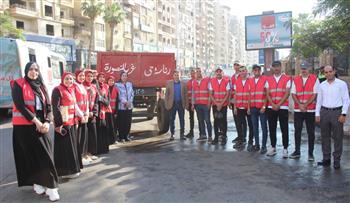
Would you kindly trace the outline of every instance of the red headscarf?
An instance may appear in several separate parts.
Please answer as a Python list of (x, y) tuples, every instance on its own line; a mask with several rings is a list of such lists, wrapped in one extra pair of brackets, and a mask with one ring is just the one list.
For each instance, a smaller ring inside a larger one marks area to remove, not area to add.
[(78, 80), (78, 77), (80, 73), (84, 73), (84, 70), (83, 69), (79, 69), (75, 71), (76, 82), (80, 84), (82, 83)]
[(73, 73), (69, 72), (64, 72), (61, 78), (61, 84), (59, 84), (65, 87), (70, 91), (72, 91), (73, 86), (72, 86), (68, 88), (65, 84), (64, 86), (64, 79), (69, 75), (70, 75), (74, 77)]
[[(84, 71), (86, 78), (89, 73), (93, 74), (92, 70), (90, 69), (85, 69), (85, 71)], [(84, 84), (83, 82), (84, 86), (89, 86), (87, 87), (91, 86), (92, 82), (88, 82), (85, 78)]]

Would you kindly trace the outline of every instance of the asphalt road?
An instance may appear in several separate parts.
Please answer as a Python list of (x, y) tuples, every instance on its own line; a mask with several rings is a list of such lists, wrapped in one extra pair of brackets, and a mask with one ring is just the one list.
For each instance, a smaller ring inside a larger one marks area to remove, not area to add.
[[(199, 143), (194, 140), (189, 140), (182, 142), (177, 139), (171, 142), (168, 141), (169, 135), (157, 135), (156, 126), (156, 119), (150, 121), (134, 123), (132, 129), (135, 140), (127, 144), (117, 144), (110, 147), (110, 153), (101, 157), (93, 164), (86, 167), (79, 178), (60, 183), (59, 191), (61, 198), (60, 202), (193, 202), (317, 202), (350, 202), (350, 140), (348, 136), (344, 141), (344, 151), (342, 159), (342, 168), (336, 171), (332, 167), (326, 168), (318, 167), (315, 162), (307, 162), (307, 136), (303, 136), (302, 145), (302, 156), (300, 160), (282, 159), (282, 152), (281, 137), (278, 137), (278, 154), (273, 158), (255, 152), (239, 151), (232, 149), (232, 143), (228, 142), (226, 146), (213, 146), (206, 143)], [(31, 187), (17, 187), (12, 148), (12, 127), (9, 119), (0, 116), (0, 202), (48, 202), (47, 197), (35, 195)], [(315, 152), (316, 161), (322, 159), (319, 133), (317, 133)], [(229, 116), (229, 140), (236, 136), (231, 114)], [(293, 125), (290, 123), (290, 154), (294, 148), (293, 133)]]

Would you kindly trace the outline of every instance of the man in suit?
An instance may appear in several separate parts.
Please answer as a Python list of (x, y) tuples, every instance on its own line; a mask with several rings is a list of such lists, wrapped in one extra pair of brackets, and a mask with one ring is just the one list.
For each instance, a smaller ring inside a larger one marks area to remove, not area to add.
[(173, 80), (168, 81), (166, 88), (165, 99), (165, 105), (166, 109), (170, 112), (170, 130), (171, 134), (170, 141), (174, 140), (175, 122), (176, 112), (178, 112), (180, 123), (180, 140), (186, 140), (185, 136), (184, 135), (184, 127), (185, 123), (184, 120), (184, 116), (185, 108), (188, 107), (187, 85), (179, 79), (179, 73), (176, 69), (173, 74)]

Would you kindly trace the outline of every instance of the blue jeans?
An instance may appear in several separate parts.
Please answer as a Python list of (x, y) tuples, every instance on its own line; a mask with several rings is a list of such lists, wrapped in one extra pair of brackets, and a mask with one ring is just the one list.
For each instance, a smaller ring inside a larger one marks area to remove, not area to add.
[(170, 111), (170, 131), (172, 135), (174, 135), (175, 127), (176, 112), (178, 112), (179, 119), (180, 123), (180, 135), (182, 136), (184, 133), (185, 124), (184, 119), (184, 109), (181, 101), (177, 102), (175, 101), (171, 110)]
[(260, 121), (263, 135), (262, 138), (262, 147), (265, 147), (266, 149), (267, 135), (267, 122), (266, 115), (265, 113), (261, 113), (259, 108), (254, 108), (256, 107), (252, 108), (251, 109), (251, 117), (253, 128), (253, 133), (255, 140), (256, 145), (259, 145), (259, 119), (260, 117)]
[(210, 119), (210, 109), (207, 105), (199, 104), (195, 104), (195, 108), (199, 125), (200, 137), (206, 137), (206, 133), (205, 126), (206, 125), (209, 137), (212, 137), (212, 127)]

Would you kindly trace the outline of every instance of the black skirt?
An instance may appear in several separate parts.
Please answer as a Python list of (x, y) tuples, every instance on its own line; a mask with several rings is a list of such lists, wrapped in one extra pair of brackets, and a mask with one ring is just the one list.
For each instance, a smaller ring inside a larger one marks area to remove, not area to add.
[(53, 154), (52, 141), (48, 134), (42, 134), (36, 131), (35, 125), (14, 125), (13, 128), (13, 146), (16, 169), (17, 174), (18, 186), (31, 186), (34, 184), (42, 185), (42, 186), (50, 188), (58, 188), (58, 177), (53, 159)]
[(71, 175), (80, 172), (81, 164), (81, 159), (79, 160), (77, 139), (75, 128), (74, 126), (62, 126), (67, 130), (67, 134), (63, 136), (55, 131), (54, 153), (54, 158), (58, 175), (61, 176)]
[(109, 152), (109, 136), (107, 131), (107, 127), (106, 120), (97, 118), (97, 154), (105, 154)]
[(88, 151), (88, 136), (87, 123), (82, 124), (81, 122), (78, 126), (77, 132), (78, 138), (78, 150), (80, 155), (86, 155)]
[(88, 124), (87, 122), (88, 138), (88, 147), (87, 152), (93, 155), (97, 155), (97, 134), (96, 121), (94, 121), (91, 119), (90, 118)]
[(114, 121), (113, 114), (111, 113), (106, 113), (106, 121), (107, 129), (107, 133), (109, 137), (109, 143), (110, 145), (115, 143), (116, 139), (116, 136), (114, 128)]

